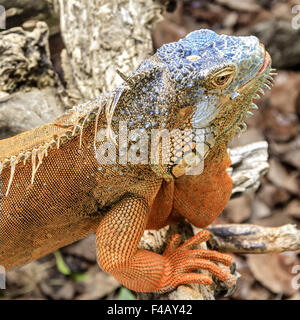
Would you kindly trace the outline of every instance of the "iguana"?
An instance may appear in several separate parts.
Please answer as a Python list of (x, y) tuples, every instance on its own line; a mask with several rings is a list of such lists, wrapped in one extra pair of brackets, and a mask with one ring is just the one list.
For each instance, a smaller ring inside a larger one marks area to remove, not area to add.
[[(166, 292), (182, 284), (196, 283), (211, 284), (212, 280), (210, 275), (195, 272), (199, 269), (205, 269), (222, 281), (232, 281), (231, 275), (215, 263), (219, 262), (229, 266), (232, 262), (232, 256), (214, 251), (194, 248), (201, 242), (209, 239), (209, 231), (203, 230), (182, 244), (180, 235), (173, 236), (162, 254), (140, 249), (138, 245), (145, 229), (158, 229), (168, 224), (185, 218), (197, 227), (204, 228), (213, 222), (221, 212), (230, 198), (233, 183), (227, 172), (230, 162), (227, 152), (227, 144), (237, 132), (244, 129), (244, 120), (252, 108), (257, 108), (253, 101), (272, 79), (271, 59), (264, 47), (255, 36), (240, 37), (221, 35), (206, 29), (192, 32), (179, 41), (163, 45), (155, 54), (142, 62), (135, 72), (128, 77), (118, 72), (124, 81), (121, 86), (110, 93), (73, 108), (53, 122), (0, 141), (1, 200), (0, 205), (0, 262), (6, 269), (29, 262), (95, 232), (98, 264), (126, 287), (138, 292)], [(154, 162), (149, 160), (150, 142), (146, 140), (159, 130), (175, 133), (167, 140), (162, 136), (156, 136), (158, 158)], [(194, 163), (203, 165), (202, 173), (193, 173)]]

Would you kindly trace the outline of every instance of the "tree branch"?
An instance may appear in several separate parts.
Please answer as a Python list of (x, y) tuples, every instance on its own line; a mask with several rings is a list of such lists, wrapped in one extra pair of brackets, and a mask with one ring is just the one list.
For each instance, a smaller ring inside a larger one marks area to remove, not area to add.
[(110, 91), (121, 84), (122, 80), (116, 73), (116, 68), (125, 74), (129, 74), (135, 70), (141, 61), (153, 53), (151, 31), (154, 25), (162, 19), (163, 6), (151, 0), (132, 1), (120, 0), (92, 0), (88, 1), (78, 0), (59, 0), (60, 6), (60, 16), (61, 30), (66, 49), (63, 53), (63, 68), (68, 80), (68, 86), (79, 99), (83, 101), (99, 95), (104, 92)]
[(300, 250), (300, 230), (294, 225), (289, 224), (278, 227), (267, 227), (248, 224), (230, 224), (226, 225), (219, 225), (211, 226), (207, 229), (211, 232), (211, 238), (209, 241), (210, 246), (218, 251), (234, 253), (246, 253), (251, 254), (280, 252)]

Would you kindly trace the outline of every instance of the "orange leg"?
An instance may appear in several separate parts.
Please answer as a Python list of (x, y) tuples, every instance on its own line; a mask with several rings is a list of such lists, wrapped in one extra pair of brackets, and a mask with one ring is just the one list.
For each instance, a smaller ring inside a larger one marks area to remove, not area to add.
[(231, 263), (231, 257), (227, 255), (207, 250), (193, 250), (193, 248), (201, 242), (207, 240), (209, 236), (209, 231), (202, 231), (190, 239), (180, 246), (180, 237), (177, 235), (172, 238), (165, 251), (162, 255), (145, 250), (138, 249), (138, 245), (146, 226), (149, 209), (145, 201), (140, 198), (130, 197), (124, 199), (105, 215), (96, 232), (97, 254), (99, 263), (102, 268), (111, 274), (121, 283), (130, 289), (139, 292), (145, 292), (168, 291), (182, 284), (194, 283), (209, 284), (213, 281), (209, 275), (192, 273), (198, 269), (205, 269), (222, 281), (226, 281), (231, 279), (231, 275), (220, 268), (212, 261), (218, 261), (228, 265)]

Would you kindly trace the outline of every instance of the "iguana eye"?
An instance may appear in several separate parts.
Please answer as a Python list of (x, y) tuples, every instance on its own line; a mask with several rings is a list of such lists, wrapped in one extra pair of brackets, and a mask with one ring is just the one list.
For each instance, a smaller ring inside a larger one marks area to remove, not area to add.
[(219, 71), (212, 76), (211, 81), (211, 86), (215, 88), (222, 89), (226, 87), (232, 82), (234, 74), (234, 69), (231, 67), (227, 68), (229, 69), (221, 70)]
[(213, 81), (218, 85), (224, 85), (226, 82), (227, 84), (227, 82), (230, 77), (229, 73), (228, 75), (223, 75), (218, 77)]
[(231, 73), (229, 74), (224, 74), (216, 76), (213, 80), (212, 78), (212, 84), (216, 87), (223, 88), (227, 86), (231, 82), (233, 78), (233, 74)]

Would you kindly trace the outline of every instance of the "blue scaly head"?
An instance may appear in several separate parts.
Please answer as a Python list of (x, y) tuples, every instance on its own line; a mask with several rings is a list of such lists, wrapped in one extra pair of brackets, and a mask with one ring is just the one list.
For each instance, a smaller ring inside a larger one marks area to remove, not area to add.
[(192, 32), (180, 41), (166, 44), (159, 48), (155, 55), (143, 61), (136, 71), (128, 78), (119, 73), (126, 83), (119, 89), (120, 97), (118, 101), (123, 111), (129, 107), (132, 120), (130, 125), (145, 128), (157, 127), (170, 129), (187, 127), (200, 128), (213, 132), (215, 138), (229, 139), (244, 126), (244, 118), (251, 114), (250, 108), (257, 108), (253, 101), (260, 97), (257, 93), (263, 93), (262, 87), (268, 87), (272, 80), (271, 65), (271, 58), (255, 36), (234, 36), (220, 35), (210, 30), (205, 29)]
[(268, 86), (268, 82), (272, 80), (270, 73), (271, 60), (263, 45), (253, 36), (242, 37), (221, 35), (209, 30), (193, 31), (180, 41), (163, 45), (156, 54), (168, 70), (170, 82), (176, 94), (176, 105), (191, 111), (191, 123), (193, 128), (202, 128), (209, 129), (214, 132), (216, 137), (231, 138), (239, 128), (244, 125), (243, 119), (252, 113), (248, 112), (251, 107), (257, 108), (252, 99), (259, 98), (258, 92), (263, 93), (261, 86)]

